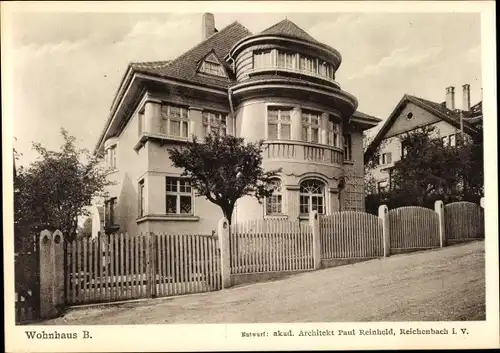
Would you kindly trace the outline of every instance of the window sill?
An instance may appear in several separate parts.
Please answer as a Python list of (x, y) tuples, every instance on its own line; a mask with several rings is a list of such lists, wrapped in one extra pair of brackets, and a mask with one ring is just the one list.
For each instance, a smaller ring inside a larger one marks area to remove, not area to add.
[(343, 163), (346, 164), (354, 165), (355, 164), (354, 160), (344, 160)]
[(265, 215), (264, 218), (265, 219), (273, 219), (271, 220), (278, 219), (288, 219), (288, 215), (282, 214), (273, 214), (269, 215)]
[(141, 223), (145, 221), (199, 221), (200, 218), (198, 216), (190, 215), (168, 215), (165, 214), (161, 215), (146, 215), (137, 219), (136, 218), (136, 223)]
[(117, 173), (119, 171), (118, 168), (113, 168), (115, 169), (111, 169), (105, 172), (105, 176), (107, 176)]

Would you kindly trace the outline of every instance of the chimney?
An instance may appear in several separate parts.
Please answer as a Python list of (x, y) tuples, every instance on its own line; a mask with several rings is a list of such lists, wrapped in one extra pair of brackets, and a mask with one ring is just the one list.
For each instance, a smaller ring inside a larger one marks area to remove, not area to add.
[(202, 17), (202, 40), (205, 40), (216, 32), (215, 25), (215, 19), (213, 14), (209, 13), (204, 13)]
[(454, 92), (455, 88), (452, 86), (446, 88), (446, 108), (453, 110), (455, 109), (455, 101)]
[(469, 84), (465, 84), (461, 87), (463, 88), (463, 93), (462, 110), (467, 111), (469, 111), (471, 107), (470, 102), (470, 86)]

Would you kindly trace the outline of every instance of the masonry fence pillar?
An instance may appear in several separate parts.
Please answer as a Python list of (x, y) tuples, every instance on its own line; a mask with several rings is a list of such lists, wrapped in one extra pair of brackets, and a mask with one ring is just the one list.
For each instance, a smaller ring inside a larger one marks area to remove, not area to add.
[(321, 269), (321, 244), (319, 224), (319, 216), (317, 211), (311, 211), (309, 217), (309, 222), (312, 230), (313, 246), (313, 257), (314, 269)]
[(226, 218), (221, 218), (223, 219), (219, 220), (217, 232), (218, 236), (220, 251), (221, 270), (222, 284), (222, 288), (229, 288), (231, 285), (231, 276), (230, 257), (229, 234), (230, 236), (229, 223)]
[(439, 226), (439, 231), (440, 247), (445, 247), (446, 245), (446, 238), (445, 225), (444, 206), (443, 201), (439, 200), (435, 202), (434, 209), (438, 216)]
[(43, 230), (40, 235), (40, 255), (39, 259), (40, 263), (40, 317), (43, 319), (55, 317), (59, 314), (64, 304), (64, 239), (61, 231), (56, 231), (52, 234), (47, 230)]
[(383, 249), (384, 257), (386, 257), (390, 256), (390, 235), (389, 218), (388, 207), (385, 205), (381, 205), (378, 210), (378, 214), (382, 224)]

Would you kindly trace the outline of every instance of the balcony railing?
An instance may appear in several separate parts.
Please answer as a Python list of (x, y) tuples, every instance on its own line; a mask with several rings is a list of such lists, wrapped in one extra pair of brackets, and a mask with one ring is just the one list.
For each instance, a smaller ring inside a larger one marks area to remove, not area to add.
[(340, 84), (332, 78), (328, 76), (312, 71), (294, 68), (289, 68), (281, 66), (275, 65), (266, 66), (255, 68), (249, 69), (248, 72), (249, 78), (257, 74), (261, 74), (271, 72), (281, 71), (282, 72), (313, 77), (319, 79), (329, 82), (335, 85), (336, 87), (340, 88)]
[(280, 140), (273, 140), (265, 142), (266, 147), (264, 149), (264, 158), (269, 159), (288, 159), (300, 162), (309, 162), (335, 164), (343, 164), (343, 152), (341, 149), (329, 146), (310, 143), (300, 141)]

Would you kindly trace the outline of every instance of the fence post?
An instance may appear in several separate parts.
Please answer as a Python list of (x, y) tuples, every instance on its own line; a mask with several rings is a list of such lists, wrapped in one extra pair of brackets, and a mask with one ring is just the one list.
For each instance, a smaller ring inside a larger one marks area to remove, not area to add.
[(230, 232), (229, 227), (229, 222), (225, 217), (219, 220), (217, 232), (219, 241), (220, 250), (221, 272), (222, 284), (222, 288), (229, 288), (231, 285), (230, 250), (229, 241)]
[(309, 218), (309, 222), (312, 230), (313, 248), (313, 253), (314, 269), (321, 269), (321, 242), (319, 228), (319, 217), (318, 212), (314, 210), (310, 212)]
[(445, 221), (444, 212), (444, 206), (443, 201), (439, 200), (435, 202), (435, 208), (434, 206), (435, 211), (438, 215), (439, 227), (439, 231), (440, 247), (445, 247), (446, 245)]
[(57, 314), (63, 309), (65, 302), (65, 278), (64, 257), (65, 253), (64, 249), (65, 245), (64, 237), (61, 231), (57, 230), (52, 235), (53, 239), (52, 246), (54, 256), (53, 257), (53, 266), (54, 272), (53, 281), (53, 306), (55, 309)]
[(382, 224), (383, 247), (384, 257), (386, 257), (390, 256), (390, 236), (388, 208), (386, 205), (381, 205), (378, 210), (378, 214)]

